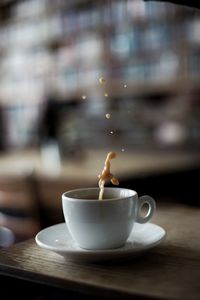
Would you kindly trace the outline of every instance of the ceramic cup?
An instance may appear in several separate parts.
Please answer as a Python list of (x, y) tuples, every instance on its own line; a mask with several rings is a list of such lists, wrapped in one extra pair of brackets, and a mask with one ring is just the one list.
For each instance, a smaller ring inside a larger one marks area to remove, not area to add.
[[(112, 187), (104, 189), (104, 200), (98, 200), (99, 188), (86, 188), (73, 190), (66, 192), (62, 195), (62, 205), (64, 217), (69, 231), (72, 237), (77, 243), (82, 248), (96, 250), (111, 249), (118, 248), (124, 245), (128, 238), (133, 228), (135, 222), (141, 223), (145, 223), (149, 221), (154, 213), (156, 208), (155, 202), (153, 198), (146, 195), (139, 198), (136, 191), (128, 189)], [(141, 215), (141, 209), (145, 203), (149, 208), (147, 214), (144, 216)]]

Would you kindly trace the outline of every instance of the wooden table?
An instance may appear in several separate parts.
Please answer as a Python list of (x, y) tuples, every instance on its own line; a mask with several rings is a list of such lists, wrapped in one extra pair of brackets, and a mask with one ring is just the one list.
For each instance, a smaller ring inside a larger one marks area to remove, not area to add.
[[(65, 296), (69, 294), (69, 299), (176, 299), (184, 300), (200, 299), (200, 238), (199, 234), (200, 224), (200, 209), (181, 205), (174, 205), (170, 204), (164, 205), (157, 202), (158, 210), (152, 222), (160, 225), (166, 229), (167, 233), (167, 237), (161, 244), (142, 256), (122, 263), (87, 264), (74, 262), (64, 258), (52, 252), (43, 249), (36, 245), (33, 239), (15, 245), (7, 249), (1, 249), (0, 254), (0, 265), (1, 283), (1, 294), (6, 291), (8, 296), (10, 290), (15, 292), (16, 297), (18, 292), (23, 300), (23, 286), (29, 287), (29, 296), (25, 293), (24, 299), (37, 299), (33, 297), (40, 295), (40, 299), (66, 299)], [(7, 289), (6, 284), (7, 282), (10, 288)]]

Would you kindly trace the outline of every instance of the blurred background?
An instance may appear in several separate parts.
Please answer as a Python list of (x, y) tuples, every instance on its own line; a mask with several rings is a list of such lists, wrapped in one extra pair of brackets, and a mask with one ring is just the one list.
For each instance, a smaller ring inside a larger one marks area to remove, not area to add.
[(3, 0), (0, 4), (0, 225), (8, 227), (15, 232), (17, 241), (34, 235), (41, 228), (63, 220), (60, 200), (62, 192), (74, 188), (98, 185), (97, 175), (101, 172), (108, 151), (117, 151), (118, 155), (112, 166), (115, 176), (119, 178), (121, 186), (136, 189), (140, 194), (149, 193), (160, 201), (181, 202), (190, 205), (199, 205), (199, 196), (197, 190), (200, 166), (200, 25), (200, 12), (197, 8), (156, 1), (130, 0), (124, 1), (54, 0), (33, 0), (21, 1)]

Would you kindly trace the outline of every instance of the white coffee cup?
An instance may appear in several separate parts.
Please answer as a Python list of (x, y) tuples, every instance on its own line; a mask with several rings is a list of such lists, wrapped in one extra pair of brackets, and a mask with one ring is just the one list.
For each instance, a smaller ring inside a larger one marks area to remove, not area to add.
[[(118, 248), (124, 245), (128, 238), (133, 228), (135, 222), (141, 223), (145, 223), (149, 221), (154, 213), (156, 208), (155, 202), (153, 198), (146, 195), (139, 198), (136, 191), (128, 189), (112, 187), (110, 188), (105, 188), (104, 193), (104, 200), (98, 200), (99, 188), (86, 188), (73, 190), (66, 192), (62, 195), (62, 205), (64, 217), (69, 231), (72, 237), (81, 248), (97, 250)], [(149, 208), (146, 216), (141, 216), (141, 209), (144, 204), (148, 204)]]

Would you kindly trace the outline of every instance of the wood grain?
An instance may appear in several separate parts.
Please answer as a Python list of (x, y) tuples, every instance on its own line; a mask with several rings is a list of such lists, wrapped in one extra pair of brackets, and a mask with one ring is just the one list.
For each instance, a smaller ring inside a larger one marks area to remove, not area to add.
[(199, 237), (200, 219), (200, 209), (180, 205), (172, 206), (172, 204), (164, 206), (158, 204), (158, 209), (153, 222), (163, 226), (167, 231), (167, 238), (161, 244), (146, 254), (135, 259), (124, 262), (101, 264), (91, 264), (77, 263), (64, 258), (52, 252), (39, 248), (33, 239), (22, 243), (17, 244), (9, 249), (0, 251), (0, 274), (15, 277), (48, 285), (71, 291), (75, 291), (93, 296), (99, 296), (111, 299), (127, 299), (135, 297), (145, 299), (179, 299), (183, 300), (194, 299), (200, 299), (200, 241)]

